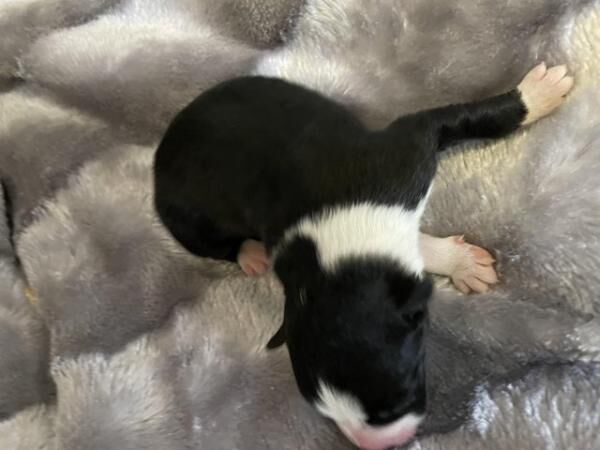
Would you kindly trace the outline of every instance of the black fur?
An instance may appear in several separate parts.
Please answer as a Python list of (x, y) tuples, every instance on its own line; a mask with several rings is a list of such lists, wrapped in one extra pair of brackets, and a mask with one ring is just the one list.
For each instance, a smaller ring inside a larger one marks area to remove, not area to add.
[[(304, 217), (329, 207), (364, 201), (415, 208), (425, 195), (436, 171), (436, 152), (463, 138), (498, 138), (518, 128), (527, 113), (517, 90), (479, 102), (445, 107), (401, 117), (383, 130), (368, 131), (345, 107), (317, 93), (282, 80), (259, 77), (246, 77), (225, 82), (199, 96), (174, 119), (159, 147), (155, 161), (155, 203), (158, 214), (173, 236), (187, 249), (199, 256), (235, 261), (241, 243), (248, 238), (264, 241), (269, 251), (281, 242), (283, 233)], [(317, 378), (351, 394), (359, 399), (373, 424), (385, 424), (408, 412), (424, 412), (425, 400), (422, 342), (431, 282), (404, 273), (399, 267), (386, 259), (366, 258), (344, 261), (333, 274), (322, 270), (313, 241), (297, 237), (279, 250), (273, 266), (284, 286), (286, 296), (284, 325), (269, 343), (270, 348), (287, 342), (299, 388), (306, 399), (315, 400)]]
[(345, 260), (333, 274), (320, 271), (316, 248), (310, 240), (297, 237), (276, 260), (275, 270), (283, 282), (286, 298), (283, 327), (295, 375), (302, 394), (311, 401), (316, 400), (318, 379), (356, 396), (369, 414), (370, 423), (380, 425), (391, 421), (408, 412), (423, 413), (425, 406), (422, 337), (427, 310), (426, 303), (431, 295), (432, 285), (428, 279), (416, 280), (400, 272), (394, 264), (384, 259)]

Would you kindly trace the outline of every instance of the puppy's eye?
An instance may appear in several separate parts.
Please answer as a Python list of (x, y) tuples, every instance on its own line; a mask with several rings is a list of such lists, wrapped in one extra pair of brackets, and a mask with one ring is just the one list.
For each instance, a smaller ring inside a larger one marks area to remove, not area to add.
[(399, 402), (392, 408), (387, 409), (378, 411), (376, 414), (377, 419), (383, 421), (390, 421), (399, 417), (406, 412), (408, 403), (406, 402), (411, 398), (407, 398)]
[(388, 410), (383, 410), (385, 411), (380, 411), (376, 414), (377, 418), (378, 418), (382, 420), (386, 420), (391, 418), (393, 414), (392, 411)]
[(306, 304), (306, 295), (307, 297), (306, 289), (302, 288), (301, 288), (298, 293), (298, 299), (299, 303), (301, 306), (305, 306)]
[(403, 314), (404, 320), (409, 323), (413, 324), (417, 324), (423, 321), (423, 320), (425, 316), (424, 312), (419, 310), (420, 311), (416, 311), (409, 313), (407, 313)]

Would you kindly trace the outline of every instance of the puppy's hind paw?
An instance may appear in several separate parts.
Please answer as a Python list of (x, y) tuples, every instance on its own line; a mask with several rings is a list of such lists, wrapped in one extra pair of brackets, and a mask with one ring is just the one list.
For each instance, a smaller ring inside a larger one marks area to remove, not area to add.
[(573, 77), (567, 75), (567, 66), (561, 65), (548, 68), (545, 63), (541, 63), (530, 71), (523, 79), (517, 88), (521, 95), (522, 100), (527, 110), (527, 114), (523, 124), (529, 124), (549, 114), (557, 108), (563, 103), (565, 97), (572, 88), (574, 83)]

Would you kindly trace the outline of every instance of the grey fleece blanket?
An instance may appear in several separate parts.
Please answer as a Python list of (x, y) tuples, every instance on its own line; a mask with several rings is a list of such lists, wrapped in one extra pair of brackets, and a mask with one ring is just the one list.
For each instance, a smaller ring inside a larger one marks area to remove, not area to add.
[(307, 406), (297, 393), (285, 348), (268, 353), (263, 347), (282, 315), (282, 291), (274, 277), (246, 278), (235, 266), (191, 257), (173, 242), (152, 211), (151, 163), (156, 146), (170, 118), (194, 96), (223, 79), (250, 73), (274, 75), (301, 82), (346, 103), (372, 127), (381, 126), (400, 114), (448, 103), (475, 99), (511, 88), (536, 62), (567, 63), (577, 79), (575, 89), (559, 112), (499, 143), (479, 142), (451, 152), (443, 159), (423, 228), (440, 236), (460, 233), (495, 253), (502, 283), (489, 294), (464, 297), (442, 280), (431, 310), (427, 360), (429, 417), (412, 449), (600, 449), (600, 0), (1, 0), (0, 5), (0, 273), (0, 450), (66, 449), (204, 449), (351, 449), (339, 432)]

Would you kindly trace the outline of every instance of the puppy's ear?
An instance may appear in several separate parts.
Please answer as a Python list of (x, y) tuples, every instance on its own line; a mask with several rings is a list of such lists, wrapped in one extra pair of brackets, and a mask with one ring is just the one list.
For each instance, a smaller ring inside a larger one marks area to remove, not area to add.
[(309, 288), (317, 282), (319, 274), (321, 271), (318, 259), (317, 252), (314, 242), (307, 238), (303, 237), (296, 237), (285, 245), (276, 257), (274, 268), (275, 272), (282, 283), (286, 292), (286, 296), (291, 297), (302, 288)]
[(433, 294), (433, 283), (429, 278), (425, 278), (417, 282), (412, 292), (403, 309), (402, 316), (403, 314), (405, 320), (411, 323), (421, 322), (424, 318), (426, 316), (428, 304)]
[(433, 285), (431, 281), (428, 277), (421, 279), (408, 278), (404, 276), (396, 276), (390, 282), (390, 288), (392, 295), (396, 300), (401, 314), (406, 322), (412, 322), (420, 320), (425, 314), (428, 303), (431, 298), (433, 291)]
[(285, 338), (285, 322), (283, 322), (280, 327), (277, 331), (271, 338), (268, 342), (266, 347), (269, 351), (270, 350), (277, 348), (281, 346), (285, 343), (286, 339)]
[(417, 281), (405, 306), (408, 309), (412, 309), (426, 307), (433, 294), (433, 284), (430, 278), (426, 277)]
[(303, 237), (296, 237), (284, 247), (276, 257), (274, 269), (284, 288), (285, 300), (283, 324), (267, 344), (267, 349), (274, 349), (286, 343), (286, 335), (287, 323), (294, 324), (302, 310), (307, 290), (317, 282), (320, 273), (316, 247), (312, 241)]

